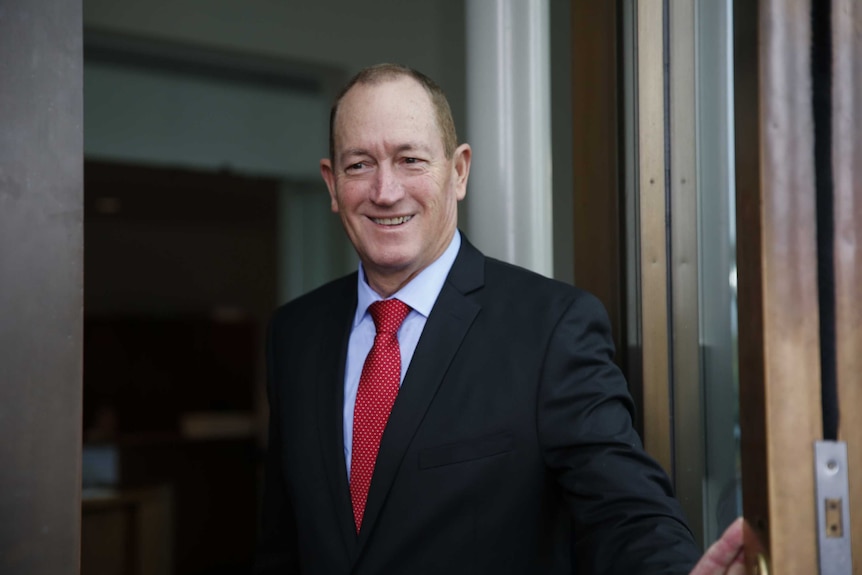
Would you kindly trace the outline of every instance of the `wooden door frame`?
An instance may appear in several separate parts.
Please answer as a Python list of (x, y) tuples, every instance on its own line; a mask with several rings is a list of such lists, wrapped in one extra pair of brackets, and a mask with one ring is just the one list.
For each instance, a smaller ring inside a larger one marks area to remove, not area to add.
[[(739, 357), (743, 474), (748, 564), (752, 573), (758, 564), (778, 573), (811, 573), (817, 570), (817, 532), (814, 481), (814, 442), (822, 438), (815, 190), (811, 88), (811, 0), (735, 0), (733, 11), (734, 43), (734, 92), (736, 161)], [(622, 3), (573, 3), (573, 95), (575, 158), (575, 283), (596, 293), (609, 309), (618, 349), (625, 349), (626, 325), (636, 324), (642, 341), (656, 338), (673, 346), (643, 351), (643, 382), (636, 375), (633, 392), (644, 395), (646, 447), (672, 472), (671, 453), (683, 453), (673, 445), (670, 401), (696, 392), (666, 387), (679, 368), (679, 342), (668, 334), (668, 314), (645, 314), (652, 302), (668, 301), (668, 277), (676, 288), (685, 262), (677, 258), (661, 260), (660, 249), (684, 230), (672, 228), (670, 238), (655, 232), (651, 246), (640, 244), (641, 279), (645, 260), (657, 270), (640, 283), (637, 306), (625, 302), (626, 245), (622, 238), (632, 224), (625, 219), (623, 158), (622, 63), (616, 51), (626, 32), (619, 29)], [(862, 157), (862, 114), (855, 112), (862, 66), (851, 57), (862, 49), (862, 11), (850, 0), (834, 0), (832, 10), (835, 83), (833, 89), (833, 135), (835, 183), (835, 289), (839, 395), (844, 406), (862, 402), (858, 374), (862, 369), (862, 308), (859, 295), (862, 273), (856, 248), (862, 243), (860, 190)], [(862, 475), (851, 470), (862, 467), (862, 419), (843, 417), (838, 437), (849, 442), (851, 494), (862, 492)], [(656, 195), (638, 208), (640, 227), (634, 230), (643, 239), (645, 222), (665, 209), (669, 200), (689, 213), (691, 193), (674, 194)], [(641, 200), (668, 175), (676, 184), (681, 174), (665, 171), (664, 157), (646, 163), (636, 166)], [(665, 121), (654, 90), (638, 95), (637, 126)], [(636, 29), (645, 34), (644, 26), (657, 27), (661, 0), (635, 3), (639, 18)], [(639, 75), (660, 60), (656, 46), (639, 45)], [(851, 516), (858, 572), (861, 553), (862, 513)], [(649, 90), (650, 84), (637, 76), (638, 91)], [(625, 365), (628, 375), (640, 373), (636, 365)], [(627, 314), (637, 314), (636, 322), (626, 322)], [(673, 300), (674, 316), (683, 303)], [(697, 357), (687, 367), (698, 369)], [(680, 243), (670, 253), (680, 255)]]
[[(862, 270), (857, 249), (862, 239), (857, 223), (862, 217), (860, 161), (862, 157), (862, 119), (856, 109), (860, 95), (860, 63), (851, 56), (862, 50), (862, 10), (851, 1), (838, 0), (831, 3), (831, 111), (824, 117), (831, 130), (831, 166), (815, 166), (816, 137), (812, 85), (820, 75), (811, 73), (812, 0), (746, 2), (737, 0), (734, 4), (736, 91), (737, 202), (739, 282), (739, 315), (754, 324), (752, 329), (740, 329), (740, 372), (744, 499), (747, 562), (750, 570), (767, 568), (773, 573), (813, 573), (819, 570), (817, 508), (824, 503), (816, 499), (814, 443), (824, 438), (821, 392), (820, 307), (834, 295), (837, 373), (839, 406), (857, 406), (862, 399), (859, 375), (862, 365), (862, 306), (859, 301)], [(862, 492), (862, 420), (844, 413), (838, 429), (838, 439), (848, 442), (850, 498)], [(834, 232), (833, 249), (817, 254), (817, 169), (832, 170), (826, 185), (832, 187)], [(850, 514), (850, 540), (854, 553), (854, 573), (862, 573), (862, 513)], [(832, 257), (834, 280), (818, 281), (818, 257)], [(818, 294), (818, 289), (836, 290), (834, 294)]]

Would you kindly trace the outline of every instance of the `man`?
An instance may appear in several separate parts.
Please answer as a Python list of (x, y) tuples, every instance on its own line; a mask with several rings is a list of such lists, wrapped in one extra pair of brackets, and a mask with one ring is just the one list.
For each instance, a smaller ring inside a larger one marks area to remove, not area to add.
[[(268, 343), (270, 438), (257, 573), (290, 574), (512, 574), (689, 573), (698, 553), (664, 473), (644, 452), (631, 424), (632, 403), (623, 377), (613, 363), (608, 321), (598, 300), (583, 291), (484, 256), (457, 231), (457, 202), (465, 196), (471, 160), (471, 147), (457, 142), (449, 107), (440, 89), (426, 76), (401, 66), (381, 65), (364, 70), (349, 83), (332, 107), (329, 157), (320, 163), (335, 211), (362, 261), (359, 272), (335, 281), (280, 308), (271, 323)], [(703, 563), (701, 573), (720, 573), (738, 558), (741, 534), (738, 524)]]

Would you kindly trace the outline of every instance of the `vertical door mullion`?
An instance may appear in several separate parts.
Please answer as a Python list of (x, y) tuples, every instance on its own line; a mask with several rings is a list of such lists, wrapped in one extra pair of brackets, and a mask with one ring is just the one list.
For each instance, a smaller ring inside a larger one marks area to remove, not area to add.
[(571, 7), (572, 69), (573, 172), (576, 176), (573, 181), (574, 209), (573, 217), (574, 267), (575, 283), (598, 297), (606, 307), (611, 324), (618, 360), (623, 351), (621, 248), (619, 161), (617, 106), (618, 87), (617, 72), (617, 6), (615, 2), (573, 2)]
[(699, 336), (697, 158), (695, 87), (695, 0), (675, 0), (668, 3), (669, 17), (669, 90), (670, 208), (671, 323), (672, 373), (675, 479), (676, 492), (698, 541), (703, 541), (704, 461), (704, 439)]
[(735, 98), (739, 320), (739, 335), (743, 497), (744, 511), (750, 528), (745, 545), (749, 569), (753, 572), (759, 554), (765, 557), (773, 574), (808, 574), (817, 572), (816, 525), (814, 491), (813, 444), (822, 434), (815, 200), (812, 105), (810, 89), (810, 1), (739, 0), (734, 3), (735, 52)]
[(643, 390), (644, 442), (647, 450), (673, 477), (672, 429), (671, 425), (668, 305), (668, 277), (666, 212), (667, 206), (666, 197), (664, 33), (664, 2), (660, 0), (641, 0), (637, 5), (637, 54), (638, 176), (640, 231), (640, 272), (642, 307)]
[(862, 123), (862, 113), (858, 106), (862, 99), (862, 65), (858, 56), (862, 51), (862, 7), (855, 0), (832, 0), (833, 56), (833, 125), (834, 215), (835, 229), (834, 250), (838, 397), (842, 408), (839, 426), (839, 440), (847, 441), (851, 515), (850, 520), (854, 573), (862, 573), (862, 510), (860, 506), (862, 494), (862, 420), (853, 411), (862, 404), (862, 301), (862, 227)]

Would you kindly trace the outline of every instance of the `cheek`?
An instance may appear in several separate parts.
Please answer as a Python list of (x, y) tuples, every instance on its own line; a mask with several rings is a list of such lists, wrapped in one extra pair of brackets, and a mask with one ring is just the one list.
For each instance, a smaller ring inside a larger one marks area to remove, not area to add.
[(361, 202), (361, 192), (355, 186), (347, 185), (340, 189), (337, 198), (333, 200), (333, 211), (339, 212), (344, 216), (348, 216), (357, 210)]

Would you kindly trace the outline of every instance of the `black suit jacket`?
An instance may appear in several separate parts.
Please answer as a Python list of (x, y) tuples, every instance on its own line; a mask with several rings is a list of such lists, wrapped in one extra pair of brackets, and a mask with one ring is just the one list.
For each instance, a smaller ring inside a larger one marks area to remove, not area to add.
[(632, 425), (632, 404), (625, 380), (612, 361), (613, 351), (606, 314), (597, 299), (583, 291), (484, 256), (465, 240), (427, 322), (383, 435), (360, 535), (355, 534), (343, 450), (342, 416), (345, 355), (356, 302), (356, 273), (335, 281), (278, 309), (272, 322), (268, 342), (270, 436), (256, 573), (341, 575), (500, 574), (649, 574), (688, 573), (699, 554), (663, 471), (644, 452)]

